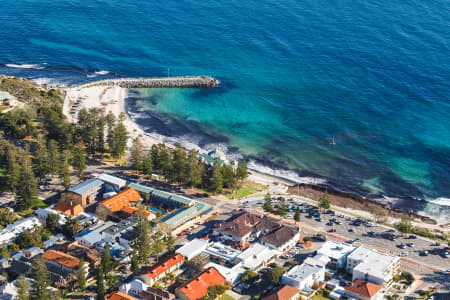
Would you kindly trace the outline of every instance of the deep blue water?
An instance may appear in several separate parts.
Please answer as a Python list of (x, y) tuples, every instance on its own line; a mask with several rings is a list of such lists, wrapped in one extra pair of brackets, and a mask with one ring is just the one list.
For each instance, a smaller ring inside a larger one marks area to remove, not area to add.
[[(178, 141), (200, 143), (203, 149), (228, 146), (230, 154), (243, 153), (250, 159), (253, 167), (266, 169), (277, 174), (304, 181), (319, 177), (335, 187), (376, 198), (386, 196), (404, 199), (395, 201), (396, 205), (431, 212), (437, 207), (413, 199), (438, 200), (450, 205), (450, 6), (447, 0), (410, 1), (344, 0), (321, 1), (313, 0), (241, 1), (183, 0), (171, 1), (93, 0), (5, 0), (0, 2), (0, 73), (26, 77), (41, 82), (69, 84), (117, 76), (166, 76), (170, 67), (170, 75), (212, 75), (222, 81), (220, 88), (204, 90), (131, 90), (128, 105), (130, 115), (151, 133), (169, 136)], [(329, 142), (334, 139), (334, 148)]]

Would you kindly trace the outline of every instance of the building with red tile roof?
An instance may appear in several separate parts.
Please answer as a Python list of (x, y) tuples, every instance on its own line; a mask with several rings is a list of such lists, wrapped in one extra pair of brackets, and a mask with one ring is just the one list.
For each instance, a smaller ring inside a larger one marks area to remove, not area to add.
[(201, 298), (208, 293), (208, 288), (212, 286), (225, 284), (226, 278), (220, 274), (217, 269), (213, 267), (209, 267), (203, 271), (181, 286), (176, 289), (175, 294), (182, 300), (196, 300)]
[(74, 269), (78, 268), (80, 261), (78, 258), (62, 252), (61, 251), (51, 250), (47, 250), (43, 255), (42, 257), (47, 261), (51, 261), (59, 265), (73, 270)]
[(105, 299), (108, 300), (139, 300), (139, 299), (124, 293), (119, 291), (115, 291), (105, 296)]
[(96, 212), (98, 216), (105, 217), (111, 214), (119, 211), (126, 207), (130, 206), (131, 203), (139, 201), (141, 199), (141, 195), (133, 188), (130, 188), (108, 199), (101, 201), (98, 206)]
[(141, 279), (148, 285), (152, 287), (154, 283), (163, 278), (169, 273), (174, 271), (180, 268), (184, 262), (184, 258), (181, 254), (176, 254), (163, 260), (149, 268), (143, 270), (143, 271), (139, 277)]
[(76, 216), (80, 213), (85, 211), (84, 210), (81, 204), (75, 204), (63, 201), (60, 201), (56, 207), (55, 206), (55, 210), (63, 213), (68, 216)]
[(295, 300), (299, 298), (299, 294), (300, 290), (294, 287), (287, 285), (285, 285), (275, 292), (263, 298), (262, 300)]
[(363, 280), (358, 279), (353, 281), (351, 285), (345, 288), (347, 295), (354, 298), (364, 300), (369, 300), (378, 299), (382, 298), (382, 293), (380, 292), (383, 288), (382, 286), (368, 282)]

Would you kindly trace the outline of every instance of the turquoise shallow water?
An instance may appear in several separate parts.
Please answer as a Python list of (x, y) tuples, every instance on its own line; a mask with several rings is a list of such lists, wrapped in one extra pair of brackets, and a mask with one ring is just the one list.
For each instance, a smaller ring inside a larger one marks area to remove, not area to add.
[[(245, 154), (255, 167), (301, 181), (325, 182), (337, 188), (391, 201), (397, 206), (438, 214), (437, 207), (420, 200), (439, 199), (441, 204), (450, 204), (450, 154), (450, 85), (449, 27), (450, 9), (446, 0), (416, 1), (365, 1), (351, 2), (340, 0), (323, 2), (310, 0), (248, 1), (169, 1), (93, 0), (88, 2), (69, 0), (19, 0), (0, 2), (0, 40), (4, 41), (0, 51), (0, 72), (30, 78), (40, 82), (68, 84), (119, 76), (166, 76), (168, 67), (171, 75), (213, 75), (222, 81), (220, 88), (203, 90), (131, 90), (128, 105), (130, 115), (150, 133), (166, 136), (186, 144), (199, 142), (203, 149), (228, 146), (230, 155), (237, 156), (236, 151)], [(335, 148), (329, 144), (333, 138), (336, 143)]]

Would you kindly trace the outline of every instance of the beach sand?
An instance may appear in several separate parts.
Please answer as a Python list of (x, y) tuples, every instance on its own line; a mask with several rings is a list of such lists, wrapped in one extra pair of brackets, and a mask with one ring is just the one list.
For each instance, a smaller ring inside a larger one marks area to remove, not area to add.
[[(105, 86), (88, 86), (86, 87), (73, 87), (64, 89), (66, 95), (63, 108), (63, 111), (70, 121), (76, 121), (76, 115), (69, 112), (78, 99), (79, 101), (77, 111), (82, 108), (88, 109), (96, 107), (102, 110), (106, 116), (111, 111), (117, 118), (123, 111), (127, 117), (124, 123), (129, 133), (130, 137), (128, 146), (131, 146), (132, 140), (139, 136), (144, 147), (149, 148), (154, 144), (163, 143), (170, 147), (174, 146), (156, 138), (152, 137), (147, 134), (135, 123), (131, 120), (125, 110), (126, 89), (115, 86), (111, 87)], [(274, 194), (283, 194), (289, 197), (289, 192), (296, 193), (291, 191), (295, 183), (272, 175), (259, 172), (255, 170), (250, 170), (250, 174), (248, 180), (265, 185), (270, 187), (268, 191)], [(350, 212), (369, 218), (372, 217), (368, 210), (361, 207), (343, 205), (343, 207)], [(440, 229), (445, 231), (449, 228), (443, 228), (438, 225), (420, 223), (416, 225), (433, 229)], [(317, 195), (302, 195), (312, 199), (317, 200)]]

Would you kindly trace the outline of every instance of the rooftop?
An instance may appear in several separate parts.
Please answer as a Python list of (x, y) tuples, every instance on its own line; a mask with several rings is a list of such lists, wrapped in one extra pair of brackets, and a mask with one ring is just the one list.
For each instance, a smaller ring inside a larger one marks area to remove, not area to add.
[(320, 265), (306, 263), (302, 263), (304, 264), (294, 266), (293, 268), (283, 275), (283, 277), (285, 277), (298, 281), (302, 281), (316, 273), (322, 271), (324, 266)]
[(193, 300), (199, 299), (206, 295), (208, 291), (208, 287), (223, 284), (226, 280), (226, 278), (220, 274), (218, 270), (213, 267), (209, 267), (178, 288), (180, 290), (188, 297)]
[(43, 258), (47, 260), (55, 262), (60, 265), (64, 266), (68, 268), (74, 269), (78, 267), (81, 261), (77, 258), (62, 252), (54, 250), (48, 250), (43, 254)]
[(345, 290), (354, 293), (370, 298), (377, 294), (382, 288), (381, 286), (362, 280), (358, 279), (354, 281), (353, 281), (351, 286), (346, 287)]
[(293, 238), (293, 237), (299, 233), (298, 229), (294, 227), (285, 225), (282, 225), (281, 227), (262, 237), (261, 240), (265, 243), (272, 245), (278, 248), (279, 247), (283, 245)]
[(326, 241), (322, 246), (317, 252), (318, 254), (322, 254), (329, 257), (333, 259), (338, 259), (342, 257), (343, 256), (347, 255), (356, 249), (357, 247), (353, 245), (345, 243), (339, 242), (330, 241)]
[(112, 212), (116, 212), (119, 211), (125, 207), (129, 206), (131, 202), (135, 202), (141, 199), (141, 197), (139, 193), (134, 189), (130, 188), (108, 199), (104, 200), (100, 203)]
[(352, 270), (356, 270), (362, 273), (368, 273), (378, 277), (383, 278), (387, 272), (389, 267), (399, 260), (398, 256), (394, 256), (376, 251), (372, 249), (361, 246), (348, 256), (348, 259), (356, 260), (361, 262)]
[(83, 195), (103, 185), (105, 183), (101, 180), (96, 178), (92, 178), (80, 183), (80, 184), (69, 189), (68, 191), (73, 192), (80, 195)]
[(271, 249), (266, 246), (262, 245), (258, 243), (255, 243), (238, 255), (237, 258), (241, 260), (246, 268), (253, 269), (257, 268), (262, 264), (278, 254), (280, 253)]
[(104, 173), (103, 173), (97, 177), (99, 179), (107, 183), (114, 184), (112, 185), (122, 186), (126, 185), (126, 180), (120, 178)]
[(74, 205), (74, 206), (69, 203), (62, 201), (61, 200), (55, 208), (55, 210), (56, 210), (70, 216), (75, 216), (85, 211), (82, 206), (83, 205), (78, 204)]
[(194, 200), (187, 197), (182, 196), (167, 192), (156, 189), (146, 186), (134, 183), (132, 183), (128, 185), (128, 186), (137, 190), (141, 192), (156, 196), (161, 198), (180, 203), (180, 204), (190, 206)]
[(235, 249), (222, 244), (218, 242), (214, 243), (212, 243), (204, 252), (207, 254), (222, 258), (223, 259), (228, 261), (232, 261), (241, 254), (241, 251)]
[(206, 240), (200, 239), (193, 239), (193, 240), (186, 243), (183, 246), (176, 250), (176, 253), (178, 253), (184, 256), (184, 257), (188, 257), (193, 253), (204, 251), (209, 244), (210, 243)]
[(152, 266), (152, 267), (145, 269), (142, 273), (142, 275), (145, 275), (151, 278), (155, 278), (164, 273), (172, 267), (179, 263), (184, 261), (184, 257), (180, 254), (176, 254), (172, 256), (161, 261), (157, 264)]
[(124, 293), (119, 291), (116, 291), (109, 294), (105, 295), (105, 299), (108, 300), (140, 300), (136, 298)]
[(289, 300), (300, 292), (300, 290), (294, 287), (287, 285), (283, 285), (280, 289), (273, 293), (261, 299), (264, 300)]

